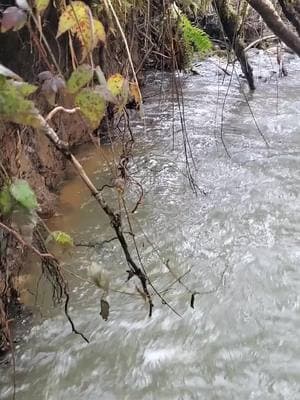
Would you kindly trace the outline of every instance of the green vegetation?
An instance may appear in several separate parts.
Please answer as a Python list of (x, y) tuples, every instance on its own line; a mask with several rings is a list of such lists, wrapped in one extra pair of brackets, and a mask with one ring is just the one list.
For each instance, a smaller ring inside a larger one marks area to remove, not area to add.
[(0, 70), (0, 115), (3, 120), (31, 126), (35, 127), (38, 126), (37, 111), (32, 101), (26, 99), (29, 95), (36, 91), (37, 87), (29, 84), (9, 79), (2, 75)]
[(6, 215), (10, 214), (15, 207), (20, 207), (24, 208), (24, 211), (32, 211), (38, 209), (38, 204), (37, 199), (35, 194), (29, 185), (27, 181), (20, 179), (16, 179), (13, 183), (5, 185), (0, 193), (0, 214)]
[(184, 45), (185, 55), (185, 63), (188, 67), (193, 58), (193, 54), (196, 52), (203, 55), (207, 53), (212, 50), (212, 43), (207, 34), (203, 30), (192, 25), (188, 18), (183, 13), (179, 17), (179, 27), (181, 31)]

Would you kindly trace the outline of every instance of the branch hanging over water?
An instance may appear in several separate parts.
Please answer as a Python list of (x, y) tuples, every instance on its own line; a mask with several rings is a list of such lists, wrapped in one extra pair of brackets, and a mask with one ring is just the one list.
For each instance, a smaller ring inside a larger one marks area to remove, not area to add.
[(280, 16), (275, 9), (273, 5), (270, 0), (246, 0), (261, 16), (266, 24), (279, 38), (283, 42), (289, 47), (300, 57), (300, 37), (287, 27), (287, 26), (283, 21)]
[(81, 164), (71, 152), (68, 145), (61, 140), (45, 119), (41, 116), (39, 116), (41, 126), (41, 130), (51, 141), (67, 160), (69, 160), (77, 171), (80, 177), (109, 219), (121, 246), (127, 262), (133, 275), (136, 275), (140, 281), (145, 295), (148, 301), (149, 307), (149, 316), (152, 316), (153, 304), (152, 299), (147, 286), (148, 279), (146, 275), (138, 266), (133, 259), (129, 251), (127, 242), (122, 229), (122, 223), (120, 214), (112, 209), (106, 202), (101, 192), (94, 185), (85, 172)]

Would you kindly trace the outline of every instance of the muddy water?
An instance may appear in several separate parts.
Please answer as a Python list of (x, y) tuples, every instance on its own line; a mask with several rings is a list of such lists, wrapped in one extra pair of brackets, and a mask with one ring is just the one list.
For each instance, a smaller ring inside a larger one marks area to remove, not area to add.
[[(91, 340), (88, 345), (72, 333), (62, 311), (57, 309), (42, 314), (16, 351), (17, 399), (28, 400), (97, 400), (158, 400), (193, 399), (218, 400), (293, 400), (300, 399), (300, 351), (299, 347), (300, 237), (300, 62), (292, 58), (288, 62), (289, 77), (279, 80), (270, 72), (277, 69), (272, 57), (256, 54), (253, 59), (256, 75), (266, 74), (258, 82), (257, 90), (252, 96), (234, 73), (229, 91), (230, 77), (219, 75), (220, 70), (209, 60), (199, 67), (200, 75), (187, 78), (183, 83), (185, 120), (195, 164), (193, 173), (197, 183), (207, 194), (194, 195), (185, 176), (185, 161), (177, 107), (175, 121), (170, 86), (165, 76), (161, 90), (161, 76), (149, 77), (145, 104), (146, 126), (138, 121), (132, 123), (137, 140), (131, 170), (135, 179), (143, 183), (146, 200), (131, 219), (145, 267), (157, 290), (170, 289), (163, 296), (181, 317), (176, 314), (156, 296), (153, 316), (149, 320), (147, 307), (131, 285), (124, 285), (126, 265), (117, 243), (113, 242), (101, 248), (93, 249), (80, 248), (64, 258), (64, 267), (78, 276), (68, 275), (72, 293), (71, 313), (76, 325)], [(51, 228), (69, 231), (77, 241), (100, 241), (113, 236), (106, 218), (91, 199), (83, 185), (75, 177), (62, 188), (60, 213), (50, 222)], [(100, 264), (109, 272), (112, 288), (128, 293), (110, 292), (111, 313), (107, 323), (99, 317), (100, 292), (85, 280), (87, 268), (93, 261)], [(80, 156), (98, 186), (109, 183), (113, 157), (111, 148), (104, 147), (101, 153), (90, 148)], [(195, 297), (195, 309), (189, 308), (190, 294), (181, 284), (170, 285), (175, 279), (163, 264), (168, 259), (174, 275), (181, 276), (186, 288), (202, 293)], [(11, 374), (8, 370), (1, 373), (1, 398), (8, 399), (11, 395)], [(132, 185), (128, 195), (128, 208), (132, 209), (138, 196)], [(267, 149), (252, 116), (269, 143)], [(227, 156), (221, 141), (221, 131), (225, 143), (231, 158)], [(108, 199), (115, 195), (107, 189)]]

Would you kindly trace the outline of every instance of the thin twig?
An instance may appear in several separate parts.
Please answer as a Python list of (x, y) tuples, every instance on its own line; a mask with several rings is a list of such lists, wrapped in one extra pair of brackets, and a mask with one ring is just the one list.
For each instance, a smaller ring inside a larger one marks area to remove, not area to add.
[(223, 271), (220, 278), (218, 285), (213, 289), (206, 291), (201, 291), (203, 292), (198, 291), (194, 291), (191, 297), (190, 307), (194, 308), (194, 305), (195, 295), (202, 295), (211, 294), (217, 292), (220, 287), (221, 286), (223, 282), (224, 276), (226, 272), (229, 267), (227, 264)]
[(77, 247), (85, 247), (92, 248), (101, 247), (105, 244), (107, 244), (115, 240), (119, 240), (118, 239), (117, 237), (113, 237), (113, 238), (105, 240), (101, 242), (90, 242), (84, 243), (80, 242), (76, 242), (73, 244)]
[[(127, 40), (124, 32), (121, 25), (118, 17), (112, 4), (111, 0), (105, 0), (106, 6), (110, 9), (112, 13), (120, 33), (124, 43), (128, 57), (130, 65), (137, 88), (138, 92), (139, 98), (142, 99), (142, 96), (136, 73), (131, 55)], [(142, 115), (143, 113), (142, 106), (142, 102), (141, 100), (140, 108)]]
[(37, 248), (25, 241), (24, 240), (18, 232), (4, 224), (5, 223), (0, 222), (0, 227), (8, 232), (16, 238), (18, 242), (22, 244), (22, 246), (28, 248), (33, 252), (39, 257), (42, 259), (47, 259), (56, 260), (55, 256), (49, 253), (41, 253)]

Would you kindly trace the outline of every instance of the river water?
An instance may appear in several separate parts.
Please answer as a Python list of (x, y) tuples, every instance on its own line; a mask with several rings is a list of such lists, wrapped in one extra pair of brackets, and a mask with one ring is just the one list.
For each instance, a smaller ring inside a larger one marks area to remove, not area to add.
[[(225, 76), (217, 66), (218, 60), (207, 60), (198, 67), (200, 74), (183, 79), (185, 121), (195, 166), (191, 166), (193, 175), (201, 191), (195, 196), (186, 177), (186, 166), (179, 120), (179, 110), (172, 98), (168, 76), (149, 75), (145, 97), (145, 124), (133, 117), (132, 123), (136, 141), (131, 171), (135, 179), (142, 183), (145, 193), (144, 202), (131, 218), (143, 263), (156, 290), (170, 289), (162, 294), (178, 315), (155, 295), (153, 316), (149, 319), (147, 305), (137, 293), (132, 282), (124, 284), (127, 276), (124, 258), (116, 241), (96, 249), (78, 248), (64, 258), (64, 267), (82, 278), (66, 273), (70, 282), (72, 301), (70, 311), (76, 325), (90, 340), (89, 345), (72, 333), (61, 308), (48, 310), (47, 289), (45, 284), (39, 292), (39, 308), (35, 307), (34, 325), (16, 348), (16, 398), (21, 400), (126, 400), (236, 400), (300, 400), (300, 350), (299, 343), (300, 321), (300, 199), (300, 62), (291, 56), (288, 62), (289, 77), (277, 79), (274, 59), (263, 54), (255, 54), (252, 59), (256, 75), (260, 75), (255, 93), (250, 95), (245, 84), (233, 72), (233, 78)], [(62, 188), (59, 214), (49, 222), (52, 229), (61, 229), (71, 233), (76, 241), (101, 241), (114, 236), (105, 216), (77, 178), (73, 177)], [(111, 159), (120, 151), (117, 143), (113, 150), (106, 145), (99, 151), (90, 146), (79, 155), (87, 170), (98, 186), (109, 182)], [(100, 318), (100, 291), (85, 280), (90, 263), (98, 263), (108, 271), (112, 289), (120, 289), (128, 294), (110, 291), (110, 319), (106, 322)], [(1, 369), (1, 399), (11, 399), (12, 369)], [(139, 195), (132, 184), (128, 189), (128, 210), (133, 207)], [(195, 298), (194, 309), (190, 307), (191, 291), (201, 292)], [(231, 157), (227, 155), (221, 141), (221, 131), (227, 149)], [(267, 149), (257, 126), (270, 144)], [(182, 276), (183, 285), (178, 282), (174, 284), (175, 276)], [(170, 272), (162, 261), (169, 260)], [(108, 198), (114, 195), (107, 189)]]

